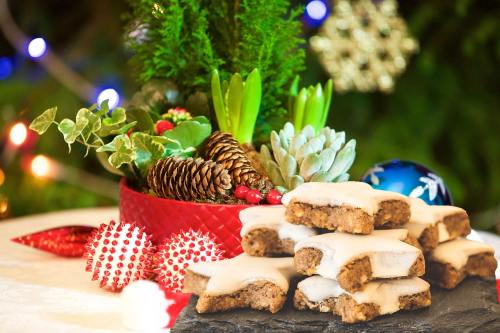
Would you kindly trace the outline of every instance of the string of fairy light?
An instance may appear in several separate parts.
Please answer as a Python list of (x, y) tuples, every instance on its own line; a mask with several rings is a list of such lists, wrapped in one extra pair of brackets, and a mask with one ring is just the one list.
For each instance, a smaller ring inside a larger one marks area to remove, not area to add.
[[(33, 61), (40, 65), (59, 82), (86, 102), (93, 103), (101, 103), (107, 99), (110, 107), (114, 108), (120, 104), (120, 95), (116, 87), (97, 87), (90, 83), (69, 67), (51, 49), (46, 39), (41, 36), (27, 36), (17, 25), (10, 12), (7, 0), (0, 0), (0, 29), (6, 39), (16, 49), (16, 55), (0, 55), (0, 80), (4, 81), (12, 78), (20, 65), (24, 60)], [(8, 134), (4, 137), (3, 149), (0, 156), (1, 165), (8, 165), (14, 161), (17, 155), (21, 155), (20, 161), (22, 170), (41, 180), (59, 180), (74, 184), (105, 196), (116, 198), (117, 195), (114, 184), (107, 180), (81, 170), (76, 169), (63, 164), (45, 155), (33, 155), (31, 152), (38, 140), (36, 133), (28, 130), (27, 120), (19, 118), (7, 124), (3, 132)], [(7, 197), (0, 194), (0, 219), (9, 215), (9, 202)], [(0, 166), (0, 187), (6, 182), (7, 174)]]
[[(43, 36), (27, 36), (17, 25), (10, 12), (7, 0), (0, 0), (0, 29), (6, 38), (17, 51), (16, 55), (0, 55), (0, 81), (11, 79), (15, 75), (20, 62), (18, 58), (36, 62), (63, 85), (86, 102), (100, 104), (107, 99), (111, 110), (121, 104), (121, 97), (116, 87), (97, 87), (90, 83), (69, 67), (52, 51), (48, 42)], [(85, 187), (109, 197), (116, 197), (115, 186), (109, 186), (108, 181), (81, 170), (77, 170), (67, 166), (45, 155), (34, 155), (30, 153), (38, 141), (38, 136), (33, 132), (29, 130), (25, 119), (18, 119), (6, 125), (4, 133), (8, 133), (5, 138), (4, 147), (0, 157), (3, 166), (10, 164), (18, 154), (21, 154), (21, 166), (24, 171), (41, 180), (61, 180)], [(329, 14), (330, 8), (327, 0), (313, 0), (307, 2), (304, 10), (303, 21), (306, 27), (313, 28), (319, 27)], [(0, 195), (0, 218), (7, 216), (9, 212), (9, 203), (7, 197)], [(0, 188), (5, 182), (7, 177), (5, 172), (0, 166)], [(78, 181), (85, 177), (85, 182)]]

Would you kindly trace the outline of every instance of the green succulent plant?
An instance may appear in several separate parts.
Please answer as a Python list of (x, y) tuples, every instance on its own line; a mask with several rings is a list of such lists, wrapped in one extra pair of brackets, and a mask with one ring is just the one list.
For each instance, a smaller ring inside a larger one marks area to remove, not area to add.
[(262, 86), (260, 74), (258, 69), (254, 69), (248, 76), (246, 81), (244, 82), (240, 74), (236, 73), (232, 75), (229, 83), (225, 81), (221, 84), (217, 70), (213, 70), (211, 85), (213, 103), (218, 124), (221, 131), (230, 133), (242, 144), (251, 143), (259, 110), (262, 93)]
[(304, 87), (299, 91), (299, 77), (297, 76), (290, 89), (290, 93), (288, 103), (289, 113), (295, 129), (295, 131), (299, 131), (308, 125), (311, 125), (317, 134), (322, 128), (325, 127), (328, 115), (332, 97), (332, 93), (333, 83), (331, 79), (322, 87), (319, 83), (314, 86)]
[(345, 143), (345, 132), (338, 132), (328, 127), (321, 128), (317, 135), (312, 125), (307, 125), (300, 131), (295, 131), (294, 127), (289, 121), (279, 133), (273, 131), (270, 136), (271, 150), (265, 145), (261, 145), (260, 160), (272, 182), (276, 185), (291, 190), (305, 182), (343, 182), (349, 179), (348, 172), (354, 161), (356, 140), (352, 139)]

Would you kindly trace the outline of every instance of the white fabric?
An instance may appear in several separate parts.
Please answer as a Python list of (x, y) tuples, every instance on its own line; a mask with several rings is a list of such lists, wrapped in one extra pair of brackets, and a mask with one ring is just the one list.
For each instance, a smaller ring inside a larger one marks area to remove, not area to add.
[[(133, 332), (125, 329), (120, 319), (120, 301), (119, 294), (108, 292), (99, 288), (97, 283), (90, 280), (90, 273), (84, 272), (84, 259), (66, 259), (11, 242), (11, 238), (63, 225), (97, 225), (118, 217), (118, 210), (114, 208), (76, 210), (32, 216), (12, 220), (0, 221), (0, 333), (38, 333), (42, 332), (59, 333), (86, 333)], [(495, 247), (497, 259), (500, 259), (500, 237), (487, 232), (477, 232), (476, 236)], [(497, 270), (497, 278), (500, 278), (500, 270)], [(169, 332), (165, 329), (154, 332)]]
[[(114, 208), (104, 208), (100, 209), (84, 209), (32, 216), (12, 220), (0, 221), (0, 333), (38, 333), (42, 332), (59, 333), (84, 333), (131, 332), (122, 325), (120, 313), (120, 295), (102, 290), (95, 281), (91, 281), (90, 273), (85, 272), (85, 263), (83, 259), (71, 259), (63, 258), (11, 242), (11, 238), (63, 225), (97, 225), (118, 218), (118, 210)], [(169, 332), (165, 329), (154, 332)]]

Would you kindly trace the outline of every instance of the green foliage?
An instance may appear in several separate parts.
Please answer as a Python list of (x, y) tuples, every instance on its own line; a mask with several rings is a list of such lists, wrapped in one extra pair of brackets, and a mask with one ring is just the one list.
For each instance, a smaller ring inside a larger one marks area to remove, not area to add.
[[(57, 108), (50, 108), (31, 122), (30, 128), (42, 136), (53, 124), (57, 125), (59, 131), (63, 134), (64, 140), (70, 148), (73, 143), (78, 142), (85, 146), (88, 154), (89, 149), (95, 149), (97, 153), (109, 153), (105, 167), (111, 171), (121, 170), (124, 174), (132, 177), (140, 181), (145, 179), (149, 168), (153, 163), (162, 158), (172, 156), (191, 156), (197, 148), (211, 133), (211, 125), (206, 117), (196, 117), (181, 123), (173, 129), (165, 132), (162, 136), (155, 136), (147, 132), (134, 132), (129, 136), (128, 131), (136, 125), (137, 121), (127, 123), (127, 111), (122, 108), (116, 108), (110, 112), (106, 100), (98, 110), (94, 104), (90, 109), (82, 108), (77, 112), (75, 121), (67, 118), (59, 122), (55, 121), (57, 113)], [(105, 141), (107, 136), (112, 136), (112, 140), (106, 144)]]
[(316, 132), (325, 127), (331, 102), (333, 83), (330, 78), (323, 88), (319, 83), (315, 86), (309, 86), (298, 91), (298, 85), (299, 81), (297, 77), (290, 89), (290, 94), (288, 99), (289, 111), (295, 130), (299, 131), (306, 126), (310, 125), (314, 128)]
[(225, 80), (222, 85), (223, 89), (222, 91), (218, 71), (214, 70), (212, 74), (212, 81), (211, 87), (215, 112), (219, 127), (222, 131), (231, 133), (240, 143), (245, 144), (251, 143), (259, 110), (262, 93), (262, 85), (259, 71), (255, 68), (250, 74), (244, 83), (239, 73), (232, 74), (229, 84)]
[(281, 126), (285, 118), (286, 112), (281, 106), (286, 99), (288, 87), (296, 75), (304, 69), (304, 52), (301, 46), (304, 42), (301, 36), (301, 24), (298, 18), (303, 8), (292, 9), (289, 0), (156, 0), (130, 0), (131, 12), (128, 17), (130, 32), (139, 26), (147, 28), (146, 37), (140, 40), (128, 39), (135, 52), (132, 62), (138, 66), (141, 79), (145, 82), (155, 78), (174, 80), (185, 98), (196, 91), (208, 92), (210, 88), (210, 73), (217, 68), (222, 80), (229, 80), (232, 73), (239, 73), (246, 78), (254, 68), (259, 68), (262, 78), (262, 110), (259, 122), (273, 122)]
[(181, 147), (185, 149), (192, 147), (197, 147), (201, 145), (210, 135), (212, 131), (212, 128), (207, 118), (199, 116), (183, 122), (171, 130), (163, 132), (163, 137), (167, 138), (170, 141), (178, 142)]
[(345, 144), (345, 134), (326, 127), (321, 129), (317, 135), (314, 128), (310, 125), (305, 126), (301, 131), (296, 132), (292, 123), (286, 123), (283, 129), (278, 132), (272, 131), (270, 136), (271, 150), (265, 145), (261, 145), (260, 160), (274, 184), (291, 190), (305, 182), (343, 182), (349, 179), (348, 172), (352, 165), (356, 155), (355, 151), (356, 141), (352, 139)]

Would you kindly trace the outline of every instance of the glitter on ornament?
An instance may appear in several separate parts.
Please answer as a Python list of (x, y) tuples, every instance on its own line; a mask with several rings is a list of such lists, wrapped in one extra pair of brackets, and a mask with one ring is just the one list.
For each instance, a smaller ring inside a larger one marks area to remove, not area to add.
[(144, 228), (140, 228), (133, 224), (123, 222), (119, 223), (111, 221), (109, 225), (102, 224), (87, 244), (87, 249), (86, 256), (87, 260), (86, 271), (92, 272), (92, 280), (96, 280), (100, 282), (100, 287), (113, 291), (119, 291), (131, 282), (141, 279), (146, 279), (150, 276), (151, 270), (151, 260), (154, 252), (154, 248), (151, 241), (151, 236), (144, 232)]
[(374, 1), (370, 0), (335, 1), (332, 13), (322, 26), (318, 35), (312, 37), (310, 41), (312, 49), (319, 55), (319, 59), (325, 69), (333, 79), (335, 90), (339, 92), (354, 90), (364, 92), (378, 90), (387, 93), (393, 91), (394, 79), (405, 70), (410, 55), (418, 51), (418, 42), (408, 34), (406, 23), (399, 15), (397, 9), (397, 2), (393, 0)]
[[(63, 226), (17, 237), (12, 239), (12, 241), (17, 243), (64, 257), (82, 257), (85, 251), (85, 246), (89, 239), (96, 230), (96, 228), (88, 226)], [(0, 216), (1, 214), (1, 206), (0, 208)]]
[(188, 231), (173, 235), (160, 246), (155, 256), (155, 260), (157, 264), (155, 271), (157, 275), (157, 281), (166, 291), (182, 292), (185, 270), (189, 265), (200, 262), (206, 262), (215, 261), (223, 259), (223, 251), (219, 245), (210, 234), (190, 229)]

